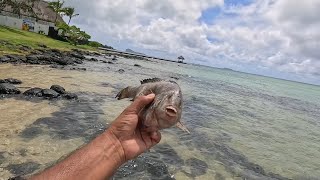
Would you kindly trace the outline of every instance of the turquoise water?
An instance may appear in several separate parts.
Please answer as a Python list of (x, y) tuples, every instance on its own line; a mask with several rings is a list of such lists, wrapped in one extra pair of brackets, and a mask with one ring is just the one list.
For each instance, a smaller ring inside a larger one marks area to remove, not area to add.
[[(41, 101), (31, 102), (18, 99), (0, 99), (0, 114), (4, 115), (0, 124), (0, 141), (5, 143), (0, 143), (0, 161), (3, 177), (8, 177), (24, 167), (31, 167), (29, 172), (34, 172), (55, 163), (60, 157), (69, 153), (101, 132), (130, 102), (126, 101), (117, 101), (113, 98), (119, 90), (129, 85), (138, 85), (140, 80), (145, 78), (158, 77), (168, 79), (172, 77), (179, 78), (178, 83), (182, 87), (184, 101), (183, 120), (190, 130), (191, 134), (186, 134), (175, 128), (167, 129), (162, 132), (163, 137), (161, 143), (135, 160), (129, 162), (118, 170), (113, 179), (320, 179), (320, 86), (311, 85), (201, 66), (185, 65), (167, 62), (121, 59), (114, 65), (99, 63), (86, 63), (87, 72), (72, 72), (64, 70), (54, 70), (37, 66), (17, 67), (13, 70), (11, 66), (7, 67), (0, 66), (0, 79), (8, 75), (18, 78), (25, 82), (25, 86), (48, 86), (57, 82), (71, 91), (79, 94), (81, 102), (69, 102), (65, 101), (53, 102)], [(115, 72), (120, 68), (126, 71), (122, 74)], [(15, 124), (7, 128), (6, 120)], [(142, 68), (134, 67), (133, 64), (140, 64)], [(10, 111), (10, 107), (16, 107), (14, 111)], [(25, 111), (33, 111), (29, 115)]]

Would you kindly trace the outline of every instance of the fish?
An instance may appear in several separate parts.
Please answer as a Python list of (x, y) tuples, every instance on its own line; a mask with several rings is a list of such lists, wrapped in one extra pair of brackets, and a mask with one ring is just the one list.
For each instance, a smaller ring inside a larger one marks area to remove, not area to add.
[(155, 94), (155, 98), (153, 102), (142, 110), (139, 114), (139, 116), (141, 119), (141, 127), (144, 131), (149, 132), (153, 132), (164, 129), (170, 128), (174, 126), (190, 134), (190, 132), (186, 126), (181, 122), (182, 111), (183, 101), (182, 92), (180, 86), (174, 81), (169, 80), (165, 80), (158, 78), (153, 78), (149, 79), (141, 80), (141, 85), (135, 87), (129, 86), (121, 90), (115, 97), (119, 100), (127, 98), (131, 98), (133, 100), (140, 96), (144, 96), (152, 93)]

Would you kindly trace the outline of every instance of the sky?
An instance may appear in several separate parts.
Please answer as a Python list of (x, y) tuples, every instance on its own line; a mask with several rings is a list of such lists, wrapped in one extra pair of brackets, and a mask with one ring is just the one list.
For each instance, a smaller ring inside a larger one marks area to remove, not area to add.
[(239, 71), (320, 85), (320, 0), (185, 0), (74, 0), (66, 0), (66, 5), (74, 7), (80, 15), (72, 20), (71, 24), (78, 26), (90, 34), (92, 39), (120, 50), (130, 49), (150, 55), (172, 59), (177, 59), (181, 54), (186, 58), (186, 62), (222, 68), (229, 68)]

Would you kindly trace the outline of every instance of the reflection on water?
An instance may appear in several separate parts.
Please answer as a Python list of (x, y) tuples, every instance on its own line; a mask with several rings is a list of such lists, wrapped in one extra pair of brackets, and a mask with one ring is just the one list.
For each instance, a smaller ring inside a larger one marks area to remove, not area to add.
[[(64, 100), (50, 101), (35, 99), (25, 99), (20, 97), (0, 99), (0, 177), (7, 178), (14, 175), (36, 172), (53, 164), (62, 157), (73, 151), (103, 131), (108, 125), (130, 102), (124, 101), (117, 101), (114, 97), (120, 89), (129, 85), (138, 85), (140, 80), (153, 77), (172, 78), (179, 78), (178, 82), (181, 86), (184, 94), (184, 109), (183, 119), (192, 133), (186, 134), (175, 128), (164, 130), (161, 143), (150, 151), (122, 166), (115, 175), (113, 179), (244, 179), (300, 179), (320, 177), (320, 150), (320, 103), (320, 87), (227, 71), (197, 66), (176, 64), (167, 62), (120, 59), (116, 64), (109, 64), (88, 62), (81, 66), (88, 68), (86, 72), (51, 69), (45, 66), (33, 66), (0, 64), (0, 79), (11, 77), (22, 80), (23, 84), (19, 86), (21, 90), (32, 87), (47, 88), (54, 84), (62, 85), (68, 91), (79, 94), (79, 101), (68, 101)], [(124, 69), (124, 73), (118, 73), (118, 69)], [(134, 64), (138, 64), (143, 67), (135, 67)]]

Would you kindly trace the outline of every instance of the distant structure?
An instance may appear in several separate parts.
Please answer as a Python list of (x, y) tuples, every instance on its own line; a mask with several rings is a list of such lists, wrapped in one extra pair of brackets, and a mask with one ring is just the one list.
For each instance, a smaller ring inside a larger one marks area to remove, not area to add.
[(185, 59), (183, 56), (179, 56), (178, 59), (178, 63), (183, 63)]
[(132, 49), (126, 49), (125, 52), (126, 52), (139, 55), (145, 55), (145, 54), (131, 50)]

